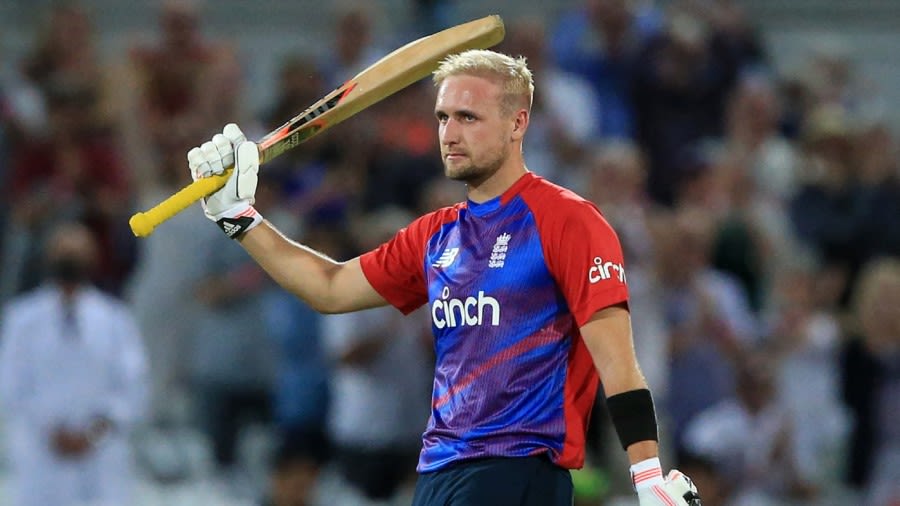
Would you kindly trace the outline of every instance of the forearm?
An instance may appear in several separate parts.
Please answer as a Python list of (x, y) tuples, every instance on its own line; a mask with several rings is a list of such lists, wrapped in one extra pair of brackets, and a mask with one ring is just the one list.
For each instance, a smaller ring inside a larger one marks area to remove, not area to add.
[(637, 442), (630, 445), (627, 450), (629, 462), (632, 465), (650, 458), (657, 457), (659, 452), (657, 441), (651, 440), (644, 440), (646, 441)]
[(300, 298), (317, 311), (327, 313), (338, 312), (338, 302), (334, 296), (333, 282), (340, 265), (337, 261), (287, 238), (271, 225), (267, 220), (250, 230), (239, 239), (240, 244), (263, 269), (282, 287)]
[(600, 375), (607, 398), (607, 404), (613, 423), (632, 464), (658, 456), (658, 438), (654, 407), (647, 383), (636, 360), (631, 333), (630, 316), (626, 309), (616, 306), (598, 312), (581, 330), (590, 353)]
[[(646, 382), (637, 367), (628, 367), (609, 375), (610, 381), (609, 385), (604, 381), (605, 392), (608, 398), (619, 394), (644, 390), (648, 389)], [(656, 440), (650, 439), (637, 441), (630, 444), (626, 448), (630, 463), (633, 464), (658, 455), (658, 444)]]

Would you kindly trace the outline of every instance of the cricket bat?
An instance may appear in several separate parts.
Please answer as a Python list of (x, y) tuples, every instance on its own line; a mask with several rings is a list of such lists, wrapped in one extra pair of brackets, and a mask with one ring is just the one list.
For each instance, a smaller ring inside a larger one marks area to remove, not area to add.
[[(325, 96), (298, 115), (258, 141), (261, 165), (316, 135), (427, 76), (435, 70), (443, 58), (450, 54), (470, 49), (484, 49), (499, 43), (505, 35), (504, 23), (498, 15), (492, 15), (458, 25), (413, 41), (391, 52)], [(230, 167), (221, 174), (197, 180), (149, 210), (133, 215), (128, 222), (136, 237), (148, 237), (155, 228), (195, 202), (214, 193), (225, 185), (234, 167)]]

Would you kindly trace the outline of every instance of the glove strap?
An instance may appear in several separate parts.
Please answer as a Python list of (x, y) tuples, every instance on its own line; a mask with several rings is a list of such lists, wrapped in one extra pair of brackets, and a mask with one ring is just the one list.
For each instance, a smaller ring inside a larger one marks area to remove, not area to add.
[(215, 220), (217, 224), (229, 238), (238, 239), (248, 231), (261, 223), (263, 219), (259, 212), (251, 206), (245, 210), (238, 214), (232, 217), (225, 217)]
[(650, 458), (637, 463), (631, 466), (630, 469), (634, 489), (637, 491), (648, 488), (654, 485), (659, 485), (664, 482), (661, 465), (659, 458)]

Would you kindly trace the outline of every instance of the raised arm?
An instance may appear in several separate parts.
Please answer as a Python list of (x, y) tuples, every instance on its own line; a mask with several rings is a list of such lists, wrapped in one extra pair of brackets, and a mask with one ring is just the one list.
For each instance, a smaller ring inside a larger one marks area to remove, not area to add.
[(286, 237), (266, 220), (239, 238), (240, 243), (264, 270), (285, 289), (302, 299), (314, 309), (322, 313), (342, 313), (386, 305), (387, 301), (376, 292), (363, 273), (358, 257), (345, 262), (339, 262)]
[(387, 301), (377, 293), (364, 275), (358, 258), (344, 262), (339, 262), (289, 239), (264, 219), (253, 207), (259, 164), (258, 147), (248, 140), (236, 125), (230, 124), (210, 141), (190, 151), (187, 156), (194, 180), (223, 172), (225, 168), (233, 164), (235, 168), (226, 185), (221, 190), (201, 201), (206, 216), (217, 224), (229, 237), (237, 239), (258, 264), (280, 285), (303, 300), (317, 311), (324, 313), (339, 313), (386, 305)]

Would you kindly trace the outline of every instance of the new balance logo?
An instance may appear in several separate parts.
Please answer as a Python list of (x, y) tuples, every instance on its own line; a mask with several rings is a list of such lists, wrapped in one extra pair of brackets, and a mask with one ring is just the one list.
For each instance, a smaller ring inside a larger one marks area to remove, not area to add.
[(497, 237), (489, 260), (488, 267), (491, 268), (501, 268), (504, 266), (509, 243), (512, 235), (505, 233)]
[(449, 248), (445, 249), (438, 260), (432, 264), (433, 267), (440, 268), (446, 268), (450, 266), (454, 261), (458, 255), (459, 251), (459, 247), (455, 248)]

